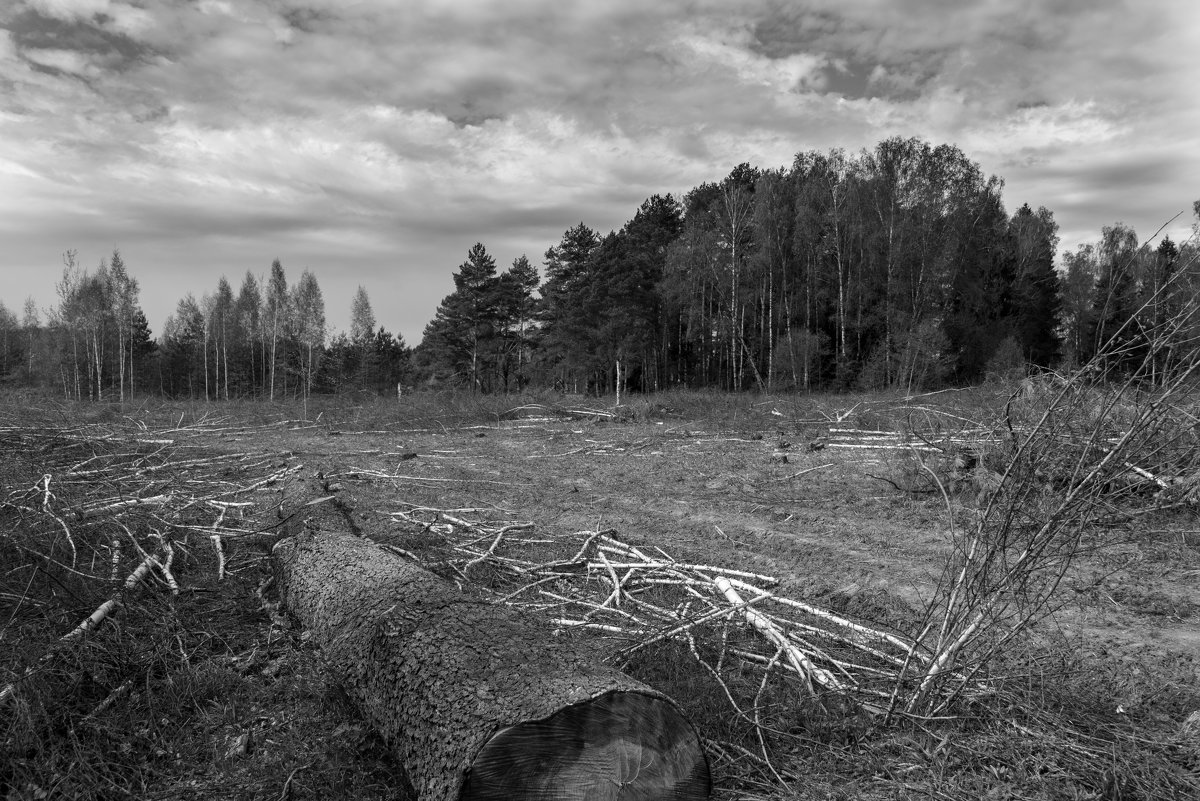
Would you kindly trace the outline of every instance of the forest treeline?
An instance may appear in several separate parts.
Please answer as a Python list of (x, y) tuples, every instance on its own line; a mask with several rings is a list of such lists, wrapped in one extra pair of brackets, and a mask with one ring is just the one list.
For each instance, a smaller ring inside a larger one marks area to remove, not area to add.
[(720, 182), (701, 184), (682, 197), (652, 196), (620, 230), (603, 235), (581, 222), (545, 253), (545, 278), (536, 297), (537, 278), (525, 256), (501, 273), (482, 244), (476, 244), (454, 276), (454, 291), (442, 301), (414, 356), (420, 374), (485, 391), (507, 390), (528, 382), (577, 390), (654, 389), (674, 386), (781, 389), (923, 387), (976, 382), (990, 373), (1086, 364), (1106, 343), (1130, 367), (1137, 362), (1137, 337), (1147, 338), (1184, 309), (1197, 286), (1180, 268), (1195, 261), (1194, 245), (1181, 250), (1167, 238), (1154, 250), (1140, 246), (1135, 231), (1120, 223), (1103, 228), (1099, 242), (1078, 248), (1057, 269), (1058, 227), (1050, 210), (1023, 205), (1010, 217), (1001, 200), (1002, 180), (986, 175), (955, 146), (894, 137), (852, 156), (842, 151), (800, 153), (789, 168), (763, 171), (742, 163)]
[(153, 338), (139, 300), (139, 283), (130, 276), (117, 249), (94, 270), (82, 269), (73, 250), (64, 254), (65, 268), (57, 289), (59, 303), (42, 316), (32, 300), (27, 300), (21, 320), (0, 306), (0, 345), (5, 353), (0, 368), (6, 381), (50, 389), (69, 399), (125, 399), (137, 394), (211, 399), (295, 397), (347, 389), (395, 393), (397, 381), (408, 374), (412, 351), (400, 337), (377, 325), (366, 289), (359, 287), (353, 300), (351, 330), (328, 337), (324, 298), (315, 275), (306, 269), (292, 286), (280, 261), (275, 259), (265, 280), (247, 271), (236, 294), (228, 280), (222, 276), (214, 292), (198, 300), (190, 293), (181, 298), (158, 339)]
[[(1198, 296), (1195, 238), (1180, 246), (1165, 238), (1151, 249), (1124, 223), (1105, 226), (1097, 242), (1081, 246), (1055, 265), (1059, 229), (1050, 210), (1023, 205), (1010, 215), (1001, 200), (1002, 180), (985, 174), (955, 146), (893, 137), (866, 151), (800, 152), (789, 167), (764, 171), (743, 163), (718, 182), (700, 184), (680, 199), (660, 194), (646, 200), (622, 229), (603, 234), (580, 222), (544, 253), (543, 274), (523, 255), (502, 271), (481, 242), (470, 249), (416, 349), (377, 325), (367, 292), (360, 286), (352, 304), (351, 331), (329, 336), (320, 286), (308, 270), (292, 285), (278, 259), (263, 279), (246, 272), (237, 293), (224, 277), (211, 295), (182, 298), (155, 340), (138, 302), (138, 287), (117, 251), (90, 272), (69, 251), (55, 307), (42, 311), (27, 300), (21, 318), (0, 305), (0, 371), (8, 381), (52, 388), (71, 398), (126, 397), (133, 392), (205, 398), (274, 397), (352, 389), (391, 394), (399, 384), (461, 387), (483, 392), (508, 392), (539, 385), (571, 391), (653, 390), (679, 386), (767, 390), (922, 388), (977, 382), (986, 376), (1085, 364), (1102, 350), (1116, 354), (1105, 369), (1134, 370), (1151, 347), (1165, 359), (1190, 343), (1192, 297)], [(1166, 320), (1176, 321), (1167, 347), (1158, 338)]]

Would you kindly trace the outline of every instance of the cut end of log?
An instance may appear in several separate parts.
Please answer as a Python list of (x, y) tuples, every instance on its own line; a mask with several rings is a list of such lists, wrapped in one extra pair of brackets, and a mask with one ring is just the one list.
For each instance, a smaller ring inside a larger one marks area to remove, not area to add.
[(709, 797), (711, 783), (707, 761), (697, 734), (670, 702), (638, 692), (610, 692), (588, 702), (571, 705), (544, 719), (521, 723), (501, 730), (487, 742), (473, 762), (459, 801), (700, 801)]

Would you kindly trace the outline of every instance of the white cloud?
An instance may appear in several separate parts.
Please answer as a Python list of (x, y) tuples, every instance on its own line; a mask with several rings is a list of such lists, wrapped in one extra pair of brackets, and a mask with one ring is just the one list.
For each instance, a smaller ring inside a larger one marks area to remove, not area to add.
[(145, 9), (122, 3), (111, 3), (105, 12), (110, 19), (105, 26), (108, 29), (135, 38), (139, 37), (154, 27), (155, 21), (153, 14)]
[(110, 7), (110, 0), (27, 0), (27, 5), (31, 8), (46, 16), (67, 21), (92, 18), (95, 14), (106, 13)]
[(111, 0), (25, 0), (25, 5), (32, 10), (46, 17), (67, 22), (92, 22), (106, 29), (127, 35), (136, 36), (152, 26), (155, 18), (152, 12), (144, 8), (127, 3)]
[(738, 31), (724, 38), (694, 33), (682, 35), (673, 42), (682, 51), (687, 67), (701, 71), (712, 66), (733, 74), (740, 83), (750, 86), (762, 86), (778, 93), (790, 93), (808, 89), (821, 89), (823, 82), (822, 69), (828, 63), (824, 57), (807, 54), (795, 54), (776, 59), (753, 52), (747, 47), (750, 37), (746, 31)]
[(1118, 125), (1102, 116), (1098, 103), (1090, 100), (1085, 102), (1071, 101), (1054, 107), (1046, 106), (1022, 109), (1010, 117), (1007, 133), (1014, 147), (1027, 147), (1040, 145), (1090, 145), (1109, 141), (1128, 130), (1128, 126)]
[(25, 50), (25, 57), (31, 61), (42, 66), (60, 70), (64, 72), (85, 77), (95, 77), (100, 74), (99, 68), (92, 63), (92, 58), (78, 51), (65, 49), (38, 48)]

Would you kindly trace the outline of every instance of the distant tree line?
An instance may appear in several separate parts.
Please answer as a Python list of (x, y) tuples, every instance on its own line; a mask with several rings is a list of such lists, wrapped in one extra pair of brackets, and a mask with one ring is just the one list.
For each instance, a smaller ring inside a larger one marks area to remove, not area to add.
[(4, 381), (55, 390), (70, 399), (125, 399), (135, 393), (199, 399), (280, 398), (351, 389), (380, 393), (393, 392), (409, 371), (410, 351), (402, 338), (377, 325), (367, 291), (359, 286), (353, 301), (350, 332), (328, 337), (324, 298), (314, 274), (306, 270), (290, 288), (283, 265), (275, 259), (265, 281), (247, 271), (236, 296), (228, 279), (221, 277), (214, 292), (197, 300), (190, 292), (179, 301), (157, 341), (153, 339), (140, 303), (138, 282), (129, 276), (119, 250), (92, 271), (80, 267), (75, 251), (67, 251), (57, 304), (42, 316), (32, 299), (26, 301), (21, 320), (0, 304), (0, 374)]
[[(1178, 313), (1197, 286), (1178, 270), (1196, 259), (1167, 239), (1155, 251), (1139, 248), (1136, 233), (1122, 224), (1104, 228), (1101, 242), (1068, 255), (1062, 274), (1054, 266), (1059, 230), (1050, 210), (1024, 205), (1010, 216), (1001, 202), (1002, 180), (984, 173), (956, 147), (894, 137), (852, 156), (842, 151), (799, 153), (790, 168), (763, 171), (742, 163), (720, 182), (701, 184), (679, 201), (669, 196), (652, 196), (620, 230), (603, 235), (580, 222), (545, 253), (545, 280), (535, 298), (536, 279), (525, 256), (502, 274), (482, 244), (473, 246), (415, 353), (417, 369), (429, 382), (450, 382), (484, 391), (504, 391), (530, 383), (599, 392), (684, 386), (728, 389), (915, 388), (975, 382), (990, 374), (1085, 363), (1112, 337), (1148, 337), (1152, 322)], [(1126, 366), (1139, 363), (1135, 347), (1125, 347)]]
[(501, 272), (482, 242), (472, 246), (415, 351), (376, 323), (370, 300), (361, 286), (354, 299), (350, 332), (329, 336), (318, 279), (308, 270), (291, 286), (278, 259), (264, 278), (247, 272), (238, 291), (223, 277), (212, 294), (182, 298), (155, 341), (138, 302), (138, 287), (117, 251), (92, 271), (80, 268), (75, 252), (67, 252), (57, 306), (43, 312), (27, 299), (20, 318), (0, 303), (0, 375), (7, 381), (55, 389), (68, 398), (124, 398), (135, 392), (210, 399), (291, 397), (347, 389), (391, 394), (401, 382), (493, 392), (516, 392), (530, 385), (599, 393), (678, 387), (777, 390), (923, 388), (973, 383), (991, 374), (1077, 366), (1099, 357), (1105, 371), (1165, 370), (1200, 333), (1200, 321), (1190, 319), (1200, 292), (1194, 239), (1180, 246), (1165, 238), (1151, 250), (1122, 222), (1103, 228), (1099, 242), (1078, 247), (1057, 269), (1058, 227), (1050, 210), (1024, 205), (1010, 216), (1003, 207), (1000, 178), (986, 175), (955, 146), (892, 137), (868, 151), (800, 152), (788, 168), (761, 170), (742, 163), (720, 182), (697, 185), (681, 199), (654, 194), (619, 231), (603, 235), (580, 222), (544, 253), (543, 278), (524, 254)]

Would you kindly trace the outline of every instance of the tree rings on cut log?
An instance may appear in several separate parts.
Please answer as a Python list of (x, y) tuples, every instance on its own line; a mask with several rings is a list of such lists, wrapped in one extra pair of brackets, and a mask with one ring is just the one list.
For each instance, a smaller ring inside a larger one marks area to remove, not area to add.
[(461, 801), (681, 801), (708, 798), (709, 788), (707, 765), (697, 747), (693, 731), (674, 706), (654, 697), (634, 692), (613, 692), (590, 702), (572, 705), (543, 720), (524, 722), (503, 730), (490, 739), (473, 762)]
[(327, 530), (310, 530), (278, 542), (272, 556), (284, 606), (312, 632), (337, 680), (398, 756), (421, 801), (559, 801), (690, 801), (709, 797), (709, 768), (696, 732), (667, 697), (585, 653), (577, 640), (551, 637), (548, 628), (519, 617), (513, 610), (471, 597), (434, 574), (340, 528), (345, 523), (328, 514), (320, 521)]

